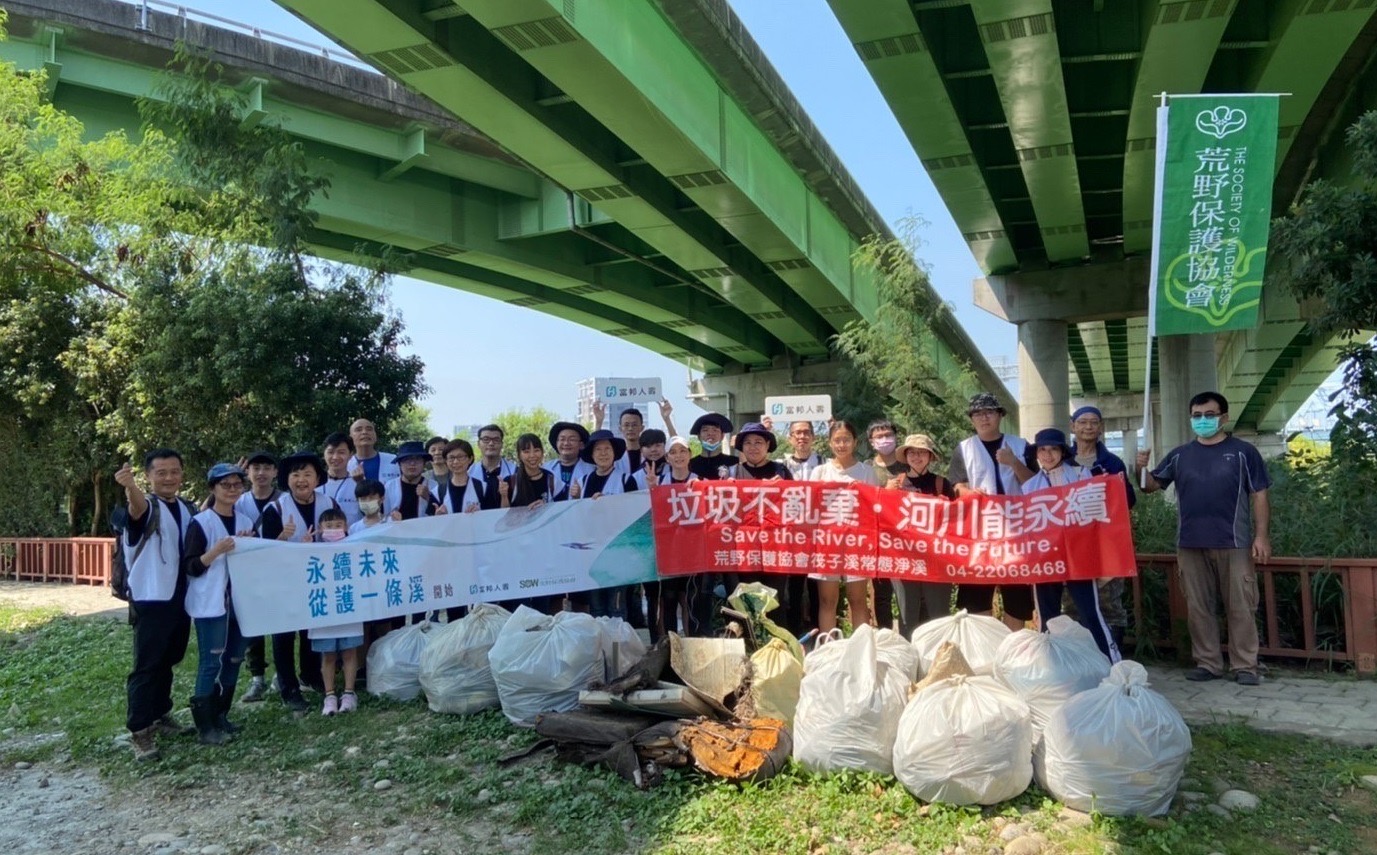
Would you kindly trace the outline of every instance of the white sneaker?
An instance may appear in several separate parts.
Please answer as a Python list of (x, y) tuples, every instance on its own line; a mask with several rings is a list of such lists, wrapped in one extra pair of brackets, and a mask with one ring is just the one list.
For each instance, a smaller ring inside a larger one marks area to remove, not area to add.
[(335, 694), (331, 693), (325, 695), (321, 712), (322, 716), (334, 716), (339, 710), (339, 703)]

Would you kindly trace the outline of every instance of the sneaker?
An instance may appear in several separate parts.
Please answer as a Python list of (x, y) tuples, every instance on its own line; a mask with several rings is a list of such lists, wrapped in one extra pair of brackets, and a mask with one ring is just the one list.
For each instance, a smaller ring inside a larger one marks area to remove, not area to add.
[(130, 738), (135, 760), (139, 762), (154, 761), (160, 759), (160, 753), (155, 740), (156, 724), (143, 730), (132, 732)]
[(321, 712), (321, 716), (333, 716), (339, 711), (340, 707), (337, 696), (332, 694), (325, 694)]
[(248, 687), (240, 701), (244, 703), (253, 703), (263, 701), (266, 695), (267, 689), (264, 676), (252, 676)]
[(357, 710), (358, 704), (356, 693), (351, 691), (345, 691), (340, 697), (338, 709), (339, 713), (347, 713)]
[(1189, 681), (1198, 682), (1204, 682), (1219, 679), (1220, 675), (1214, 673), (1203, 667), (1197, 667), (1188, 671), (1185, 678)]
[(299, 691), (289, 695), (283, 696), (283, 703), (289, 710), (295, 713), (303, 713), (308, 711), (309, 707), (301, 693)]
[(151, 726), (155, 733), (173, 736), (181, 736), (192, 735), (196, 733), (196, 728), (189, 726), (183, 726), (177, 722), (171, 713), (166, 713)]
[(1253, 672), (1238, 671), (1235, 678), (1237, 684), (1245, 686), (1258, 686), (1261, 682), (1259, 675)]

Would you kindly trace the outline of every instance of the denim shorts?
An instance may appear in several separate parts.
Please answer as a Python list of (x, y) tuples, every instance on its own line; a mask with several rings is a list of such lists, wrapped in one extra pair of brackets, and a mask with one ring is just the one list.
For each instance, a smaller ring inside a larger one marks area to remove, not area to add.
[(364, 643), (363, 635), (337, 638), (314, 638), (309, 641), (312, 651), (318, 653), (336, 653), (362, 647)]

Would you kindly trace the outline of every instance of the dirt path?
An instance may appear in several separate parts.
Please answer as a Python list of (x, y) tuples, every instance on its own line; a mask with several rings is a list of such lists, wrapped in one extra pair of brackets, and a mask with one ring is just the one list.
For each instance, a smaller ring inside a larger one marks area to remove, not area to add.
[(34, 583), (0, 580), (0, 605), (9, 605), (27, 609), (53, 607), (72, 615), (97, 615), (123, 620), (127, 613), (125, 604), (111, 595), (109, 586)]

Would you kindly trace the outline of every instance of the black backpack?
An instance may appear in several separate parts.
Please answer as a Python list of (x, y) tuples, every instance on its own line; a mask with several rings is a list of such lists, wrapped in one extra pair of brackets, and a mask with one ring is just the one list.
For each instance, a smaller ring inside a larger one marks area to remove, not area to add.
[(129, 601), (131, 594), (128, 584), (128, 571), (123, 548), (123, 542), (129, 519), (127, 508), (118, 505), (111, 513), (109, 521), (111, 530), (116, 539), (115, 547), (112, 555), (109, 581), (112, 596), (123, 601)]

